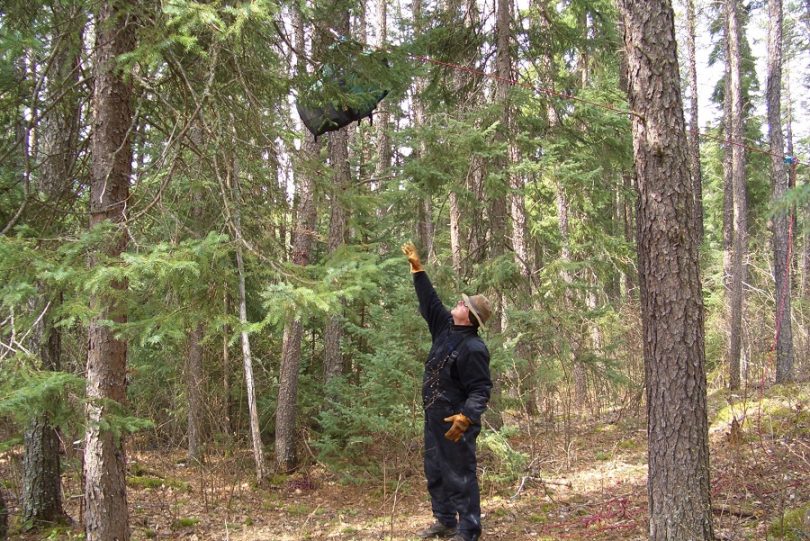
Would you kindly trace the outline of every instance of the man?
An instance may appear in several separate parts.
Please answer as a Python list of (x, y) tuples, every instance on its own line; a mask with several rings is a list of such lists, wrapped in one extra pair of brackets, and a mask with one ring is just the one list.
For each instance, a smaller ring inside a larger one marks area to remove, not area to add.
[(480, 494), (476, 475), (476, 439), (481, 429), (480, 419), (489, 399), (492, 385), (489, 369), (489, 351), (477, 332), (491, 316), (491, 304), (483, 295), (465, 296), (450, 312), (444, 307), (423, 268), (415, 246), (409, 241), (401, 247), (410, 264), (421, 314), (427, 322), (432, 338), (432, 346), (427, 360), (423, 379), (424, 435), (425, 444), (424, 467), (435, 523), (418, 534), (420, 538), (446, 537), (456, 541), (476, 541), (481, 532)]

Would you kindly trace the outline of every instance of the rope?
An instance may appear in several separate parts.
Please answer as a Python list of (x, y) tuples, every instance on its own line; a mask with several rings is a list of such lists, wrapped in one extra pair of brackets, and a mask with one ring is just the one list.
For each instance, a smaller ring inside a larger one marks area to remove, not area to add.
[[(504, 77), (471, 67), (444, 61), (437, 60), (426, 56), (412, 55), (415, 59), (422, 62), (436, 65), (467, 73), (473, 75), (524, 88), (536, 93), (571, 101), (582, 103), (622, 115), (632, 115), (644, 119), (642, 115), (631, 110), (620, 109), (608, 104), (592, 101), (563, 92), (559, 92), (539, 85), (520, 81), (509, 77)], [(723, 144), (736, 146), (746, 150), (782, 159), (783, 163), (791, 166), (789, 188), (795, 187), (797, 167), (809, 165), (802, 162), (794, 155), (789, 155), (752, 145), (745, 142), (722, 137), (706, 132), (702, 133), (693, 128), (692, 135), (697, 134), (698, 138), (715, 140)], [(788, 226), (788, 243), (785, 268), (785, 284), (789, 284), (794, 238), (795, 212), (791, 211)], [(772, 354), (777, 348), (787, 296), (785, 286), (778, 301), (773, 345), (771, 349)], [(760, 393), (764, 392), (765, 376), (765, 371), (763, 367), (760, 389)]]
[[(605, 103), (593, 101), (573, 95), (569, 93), (556, 91), (539, 85), (525, 82), (513, 78), (501, 76), (478, 69), (458, 64), (434, 59), (427, 56), (417, 55), (410, 55), (415, 59), (423, 63), (436, 65), (467, 73), (473, 75), (524, 88), (538, 94), (544, 94), (551, 97), (556, 97), (564, 100), (582, 103), (618, 114), (635, 116), (643, 120), (643, 115), (629, 109), (621, 109)], [(802, 162), (795, 156), (790, 156), (748, 144), (744, 142), (720, 137), (707, 132), (703, 133), (698, 132), (698, 138), (712, 139), (726, 144), (740, 147), (750, 151), (781, 158), (786, 164), (790, 164), (794, 169), (798, 166), (807, 166), (808, 164)]]
[(445, 67), (501, 82), (514, 86), (525, 88), (533, 92), (544, 94), (551, 97), (557, 97), (564, 100), (578, 102), (607, 110), (618, 114), (635, 116), (643, 120), (643, 116), (637, 112), (627, 109), (622, 109), (606, 104), (585, 99), (566, 92), (561, 92), (546, 88), (542, 86), (520, 81), (516, 79), (501, 76), (470, 67), (434, 59), (425, 56), (413, 55), (414, 58), (424, 63), (429, 63)]

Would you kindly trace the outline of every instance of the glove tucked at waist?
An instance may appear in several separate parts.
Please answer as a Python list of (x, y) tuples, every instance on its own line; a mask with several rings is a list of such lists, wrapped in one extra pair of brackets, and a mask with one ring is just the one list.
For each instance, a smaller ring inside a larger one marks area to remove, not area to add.
[(443, 421), (452, 423), (451, 427), (445, 434), (445, 438), (454, 442), (458, 442), (469, 427), (471, 423), (470, 419), (463, 414), (459, 413), (443, 419), (445, 420)]

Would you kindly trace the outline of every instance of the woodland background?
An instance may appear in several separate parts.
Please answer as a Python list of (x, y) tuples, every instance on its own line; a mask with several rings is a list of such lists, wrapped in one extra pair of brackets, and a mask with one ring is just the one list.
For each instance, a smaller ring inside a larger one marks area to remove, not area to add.
[[(8, 0), (0, 9), (0, 469), (12, 534), (79, 536), (80, 525), (47, 531), (67, 511), (74, 521), (95, 521), (83, 479), (91, 446), (125, 450), (97, 467), (122, 472), (129, 487), (133, 537), (191, 536), (227, 538), (220, 525), (183, 524), (185, 487), (206, 499), (203, 517), (244, 496), (245, 517), (231, 518), (245, 528), (283, 508), (298, 533), (246, 533), (245, 538), (326, 538), (321, 510), (378, 493), (385, 520), (367, 538), (402, 538), (393, 525), (397, 503), (429, 519), (420, 495), (421, 373), (429, 342), (400, 244), (413, 238), (444, 301), (450, 305), (463, 293), (483, 292), (496, 301), (497, 312), (485, 334), (496, 388), (481, 440), (484, 485), (492, 498), (514, 494), (535, 481), (531, 511), (503, 507), (522, 533), (503, 527), (510, 537), (567, 521), (552, 513), (553, 492), (573, 485), (559, 476), (588, 457), (597, 463), (644, 450), (645, 376), (637, 254), (637, 187), (620, 12), (609, 0), (518, 3), (467, 1), (153, 2)], [(808, 405), (810, 262), (806, 100), (810, 2), (687, 1), (674, 3), (682, 86), (695, 205), (692, 232), (699, 246), (710, 424), (734, 450), (717, 451), (712, 481), (720, 486), (739, 455), (771, 466), (759, 472), (763, 487), (782, 477), (779, 505), (754, 485), (730, 483), (726, 520), (756, 520), (752, 535), (802, 535), (802, 524), (773, 533), (768, 524), (807, 512)], [(295, 99), (315, 87), (331, 100), (356, 100), (333, 80), (316, 81), (322, 65), (350, 68), (388, 94), (369, 121), (315, 139), (300, 126)], [(643, 537), (644, 525), (629, 520), (633, 535), (613, 524), (645, 496), (605, 496), (610, 513), (576, 514), (574, 539)], [(779, 93), (763, 85), (761, 40), (776, 4), (782, 9)], [(153, 481), (163, 503), (151, 508), (140, 500)], [(261, 503), (262, 490), (299, 504)], [(718, 522), (730, 537), (748, 527)], [(337, 538), (364, 538), (365, 532), (338, 530)], [(320, 486), (331, 503), (311, 501)], [(696, 32), (711, 49), (695, 50)], [(613, 440), (603, 434), (611, 426), (621, 427)]]

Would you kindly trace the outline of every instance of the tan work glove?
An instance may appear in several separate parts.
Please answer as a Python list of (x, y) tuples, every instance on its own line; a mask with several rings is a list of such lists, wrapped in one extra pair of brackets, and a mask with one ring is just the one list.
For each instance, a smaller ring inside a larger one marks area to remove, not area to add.
[(424, 270), (421, 263), (417, 250), (414, 244), (410, 240), (402, 245), (401, 250), (406, 256), (410, 264), (412, 273), (420, 272)]
[(458, 442), (469, 427), (472, 422), (466, 416), (461, 413), (450, 416), (444, 419), (445, 422), (451, 422), (452, 426), (445, 434), (446, 438), (454, 442)]

